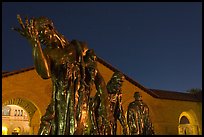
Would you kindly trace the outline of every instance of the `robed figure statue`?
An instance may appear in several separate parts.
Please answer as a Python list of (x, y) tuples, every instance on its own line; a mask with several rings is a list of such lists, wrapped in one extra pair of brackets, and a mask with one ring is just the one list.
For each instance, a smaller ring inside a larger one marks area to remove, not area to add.
[(127, 121), (129, 129), (129, 134), (132, 135), (153, 135), (154, 133), (153, 126), (150, 119), (149, 113), (149, 109), (147, 105), (143, 102), (141, 96), (139, 92), (135, 92), (134, 95), (135, 100), (129, 104), (127, 114)]
[[(148, 122), (149, 115), (148, 108), (135, 96), (136, 100), (129, 105), (128, 109), (127, 122), (123, 112), (122, 101), (122, 83), (125, 77), (121, 72), (115, 72), (106, 86), (104, 79), (97, 68), (97, 57), (95, 54), (93, 49), (89, 49), (86, 42), (75, 40), (70, 41), (57, 31), (52, 21), (46, 17), (30, 18), (32, 19), (25, 18), (25, 22), (23, 22), (19, 14), (17, 16), (18, 21), (21, 27), (12, 29), (18, 32), (30, 42), (36, 71), (43, 79), (51, 79), (52, 83), (52, 95), (48, 106), (45, 113), (41, 118), (40, 127), (38, 133), (40, 135), (116, 135), (117, 131), (117, 119), (122, 126), (124, 135), (128, 135), (127, 127), (128, 125), (130, 134), (152, 134), (151, 126)], [(91, 92), (95, 92), (94, 96), (91, 96)]]
[[(32, 18), (29, 20), (26, 16), (24, 24), (19, 14), (17, 18), (21, 28), (12, 28), (17, 31), (29, 41), (31, 45), (35, 68), (38, 74), (44, 79), (51, 79), (52, 83), (52, 97), (50, 103), (47, 108), (46, 113), (42, 116), (41, 121), (39, 132), (40, 135), (60, 135), (89, 134), (93, 131), (93, 127), (97, 124), (104, 128), (99, 132), (102, 134), (111, 134), (111, 123), (113, 123), (113, 116), (111, 112), (109, 102), (105, 100), (108, 98), (108, 94), (105, 82), (99, 71), (98, 71), (96, 63), (97, 59), (95, 55), (93, 50), (88, 49), (87, 44), (83, 42), (76, 40), (68, 41), (63, 35), (58, 32), (54, 26), (52, 21), (46, 17)], [(95, 108), (89, 108), (92, 107), (96, 107), (96, 105), (91, 101), (90, 96), (91, 88), (90, 90), (92, 84), (95, 84), (96, 90), (97, 88), (95, 98), (100, 98), (100, 105)], [(93, 123), (93, 118), (91, 113), (93, 109), (101, 110), (98, 114), (102, 120), (100, 124), (95, 121)]]

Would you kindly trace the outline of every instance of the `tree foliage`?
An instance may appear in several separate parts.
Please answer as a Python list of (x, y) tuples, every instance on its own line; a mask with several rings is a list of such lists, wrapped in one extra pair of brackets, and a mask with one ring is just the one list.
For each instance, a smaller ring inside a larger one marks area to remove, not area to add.
[(191, 93), (195, 93), (202, 92), (202, 89), (200, 88), (192, 88), (188, 90), (185, 92)]

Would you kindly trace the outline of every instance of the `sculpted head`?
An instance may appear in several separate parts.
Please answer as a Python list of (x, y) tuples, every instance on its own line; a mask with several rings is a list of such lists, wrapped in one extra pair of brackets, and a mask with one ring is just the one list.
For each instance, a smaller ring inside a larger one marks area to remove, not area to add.
[(135, 100), (139, 101), (143, 99), (140, 97), (142, 97), (139, 92), (135, 92), (134, 95)]
[(109, 93), (112, 94), (116, 94), (121, 92), (122, 88), (122, 84), (125, 78), (125, 77), (121, 72), (118, 71), (114, 72), (114, 73), (110, 80), (107, 84), (107, 88)]
[(68, 42), (64, 36), (57, 32), (57, 31), (54, 26), (53, 21), (46, 17), (38, 17), (40, 18), (35, 18), (33, 19), (34, 23), (34, 27), (37, 29), (39, 38), (42, 45), (43, 44), (47, 46), (57, 46), (61, 48), (62, 48), (68, 44)]

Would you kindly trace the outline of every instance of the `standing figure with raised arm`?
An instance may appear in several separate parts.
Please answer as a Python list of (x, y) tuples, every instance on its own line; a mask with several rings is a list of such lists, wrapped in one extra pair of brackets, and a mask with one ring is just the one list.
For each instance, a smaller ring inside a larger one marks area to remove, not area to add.
[(77, 128), (76, 112), (77, 108), (76, 107), (78, 103), (78, 94), (79, 90), (84, 90), (85, 82), (84, 83), (85, 75), (85, 65), (83, 59), (88, 49), (86, 43), (75, 40), (70, 42), (54, 28), (53, 22), (49, 19), (45, 17), (33, 18), (29, 20), (26, 18), (24, 24), (19, 14), (17, 17), (18, 21), (22, 28), (12, 28), (19, 32), (23, 36), (28, 39), (32, 46), (32, 53), (33, 55), (35, 68), (38, 74), (44, 79), (51, 79), (52, 83), (52, 97), (47, 109), (44, 115), (41, 119), (41, 123), (39, 131), (39, 135), (49, 135), (47, 134), (56, 135), (73, 135)]
[[(47, 108), (45, 113), (42, 117), (40, 127), (38, 134), (43, 135), (72, 135), (77, 134), (86, 135), (91, 134), (91, 129), (93, 129), (93, 123), (99, 123), (97, 119), (93, 122), (91, 115), (95, 115), (95, 113), (90, 114), (90, 106), (94, 106), (91, 109), (95, 111), (99, 115), (103, 122), (97, 125), (103, 128), (99, 134), (111, 134), (110, 130), (113, 117), (111, 114), (109, 105), (107, 101), (108, 95), (106, 84), (102, 76), (98, 70), (96, 64), (96, 56), (92, 50), (88, 50), (86, 43), (75, 40), (69, 42), (64, 36), (57, 32), (51, 20), (45, 17), (33, 18), (32, 17), (29, 21), (27, 17), (24, 24), (19, 14), (17, 18), (21, 28), (13, 28), (28, 40), (32, 46), (32, 56), (33, 54), (35, 68), (38, 74), (44, 79), (51, 79), (52, 83), (52, 95), (50, 103)], [(92, 83), (94, 83), (97, 91), (95, 96), (97, 100), (94, 101), (93, 105), (90, 105), (90, 87)]]

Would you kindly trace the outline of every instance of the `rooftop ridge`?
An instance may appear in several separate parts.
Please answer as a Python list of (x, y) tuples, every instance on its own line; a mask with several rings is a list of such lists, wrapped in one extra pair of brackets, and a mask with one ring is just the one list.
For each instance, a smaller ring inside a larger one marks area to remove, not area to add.
[[(2, 76), (3, 77), (1, 78), (10, 76), (16, 74), (17, 74), (28, 71), (35, 69), (35, 67), (33, 66), (25, 68), (19, 70), (15, 70), (10, 72), (6, 71), (8, 73), (3, 73)], [(5, 71), (4, 70), (4, 72), (5, 72)]]
[[(158, 98), (158, 95), (153, 92), (140, 84), (125, 74), (122, 75), (124, 75), (126, 80), (127, 80), (136, 86), (140, 88), (146, 92), (154, 97)], [(101, 58), (99, 57), (97, 57), (97, 60), (104, 65), (110, 69), (115, 72), (116, 71), (120, 71), (122, 73), (124, 72), (122, 72), (105, 61)]]
[[(202, 97), (200, 97), (196, 96), (196, 94), (187, 93), (186, 91), (186, 93), (182, 92), (172, 91), (167, 90), (153, 89), (148, 89), (152, 91), (160, 97), (158, 98), (164, 99), (177, 100), (186, 101), (201, 102), (202, 102)], [(202, 96), (202, 93), (200, 93), (201, 95)]]
[[(125, 76), (126, 80), (128, 80), (130, 82), (143, 90), (154, 97), (158, 98), (158, 95), (153, 92), (150, 90), (146, 88), (131, 78), (125, 74), (122, 74)], [(3, 74), (2, 73), (2, 77), (6, 77), (16, 74), (28, 71), (34, 69), (33, 65), (32, 67), (26, 68), (19, 70), (10, 72)], [(99, 62), (110, 69), (114, 72), (116, 71), (120, 71), (105, 61), (100, 57), (97, 56), (97, 61)], [(122, 73), (121, 70), (120, 72)]]

